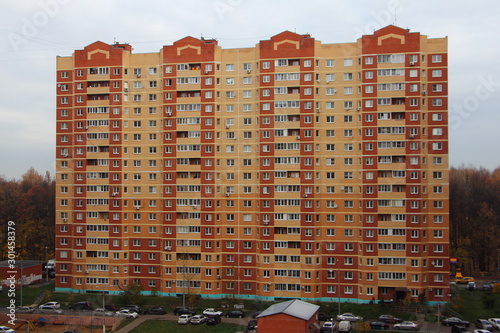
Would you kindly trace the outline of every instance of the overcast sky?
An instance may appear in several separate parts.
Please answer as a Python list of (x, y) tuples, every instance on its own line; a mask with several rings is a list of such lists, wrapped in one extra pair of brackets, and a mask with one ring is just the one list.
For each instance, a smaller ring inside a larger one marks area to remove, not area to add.
[(450, 162), (451, 166), (470, 165), (492, 169), (500, 166), (500, 37), (500, 2), (481, 0), (408, 1), (404, 0), (269, 0), (150, 0), (135, 1), (127, 0), (0, 0), (0, 77), (2, 81), (0, 92), (0, 175), (9, 179), (18, 178), (32, 166), (41, 173), (55, 172), (55, 60), (57, 56), (70, 56), (74, 51), (98, 40), (111, 44), (115, 41), (131, 43), (135, 53), (158, 52), (161, 48), (187, 36), (216, 38), (222, 48), (252, 47), (260, 41), (286, 30), (294, 31), (300, 34), (308, 33), (323, 43), (353, 42), (363, 34), (370, 34), (376, 29), (392, 24), (433, 37), (448, 37), (449, 46)]

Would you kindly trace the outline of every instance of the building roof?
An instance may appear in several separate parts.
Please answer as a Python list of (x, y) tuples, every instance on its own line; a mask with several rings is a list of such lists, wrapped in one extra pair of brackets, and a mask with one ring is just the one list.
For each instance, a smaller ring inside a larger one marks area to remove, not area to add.
[(288, 301), (272, 305), (256, 317), (260, 318), (280, 313), (285, 314), (305, 320), (309, 320), (318, 310), (320, 307), (316, 305), (302, 301), (298, 299)]

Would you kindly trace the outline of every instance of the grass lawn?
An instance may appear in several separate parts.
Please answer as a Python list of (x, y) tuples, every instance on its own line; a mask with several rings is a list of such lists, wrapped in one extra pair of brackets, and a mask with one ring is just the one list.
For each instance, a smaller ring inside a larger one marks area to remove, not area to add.
[(222, 323), (214, 326), (200, 325), (180, 325), (173, 321), (148, 320), (143, 323), (137, 327), (131, 330), (130, 333), (156, 333), (160, 332), (179, 333), (183, 332), (196, 333), (208, 333), (212, 332), (223, 333), (233, 333), (239, 331), (244, 331), (245, 326), (238, 325), (234, 324)]
[[(38, 297), (46, 290), (50, 291), (54, 289), (54, 284), (53, 282), (49, 284), (42, 286), (35, 285), (31, 286), (24, 286), (22, 292), (22, 305), (29, 305), (33, 304)], [(9, 290), (6, 288), (4, 288), (3, 292), (0, 293), (0, 307), (6, 307), (9, 303), (10, 297), (8, 296)], [(16, 306), (21, 306), (21, 291), (19, 286), (15, 291)]]

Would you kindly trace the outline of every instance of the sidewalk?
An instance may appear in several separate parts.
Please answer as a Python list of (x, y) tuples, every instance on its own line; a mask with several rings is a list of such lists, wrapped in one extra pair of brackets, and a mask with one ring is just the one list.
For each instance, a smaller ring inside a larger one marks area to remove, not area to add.
[(149, 318), (145, 316), (137, 318), (128, 325), (117, 331), (115, 332), (118, 333), (127, 333), (133, 329), (138, 326), (145, 321), (153, 318)]

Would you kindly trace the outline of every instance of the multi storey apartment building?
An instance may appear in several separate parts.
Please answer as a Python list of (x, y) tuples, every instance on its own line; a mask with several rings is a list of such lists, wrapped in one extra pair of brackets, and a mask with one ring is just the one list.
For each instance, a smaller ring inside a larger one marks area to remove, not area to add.
[(351, 43), (325, 44), (310, 36), (285, 31), (248, 48), (223, 49), (212, 39), (186, 37), (154, 53), (134, 54), (129, 44), (95, 42), (69, 56), (57, 58), (57, 291), (102, 291), (116, 294), (130, 284), (140, 284), (144, 292), (165, 295), (193, 294), (216, 298), (229, 296), (263, 299), (293, 298), (366, 302), (382, 299), (415, 299), (424, 295), (428, 301), (447, 301), (449, 295), (447, 76), (447, 39), (429, 37), (390, 25)]

